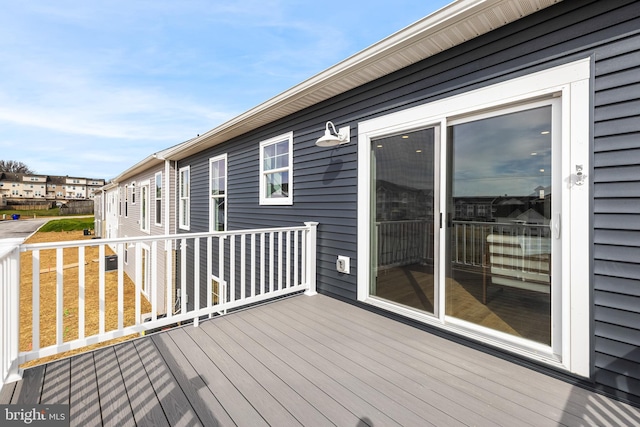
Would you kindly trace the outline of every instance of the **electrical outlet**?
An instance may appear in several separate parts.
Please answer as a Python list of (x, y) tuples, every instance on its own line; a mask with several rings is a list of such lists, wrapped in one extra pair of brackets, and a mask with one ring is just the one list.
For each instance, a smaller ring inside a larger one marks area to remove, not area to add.
[(336, 263), (336, 270), (341, 273), (348, 274), (350, 274), (350, 258), (345, 256), (338, 256)]

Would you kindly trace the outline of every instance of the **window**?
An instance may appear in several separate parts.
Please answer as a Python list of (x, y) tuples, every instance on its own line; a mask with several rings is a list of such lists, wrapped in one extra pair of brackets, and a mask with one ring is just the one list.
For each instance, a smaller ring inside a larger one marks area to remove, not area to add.
[(189, 230), (190, 226), (190, 167), (188, 166), (179, 169), (179, 227), (182, 229)]
[(155, 225), (162, 225), (162, 174), (163, 173), (159, 172), (155, 174)]
[(210, 227), (210, 231), (226, 231), (226, 210), (227, 156), (226, 154), (221, 156), (210, 159)]
[(293, 204), (293, 170), (292, 166), (293, 160), (293, 133), (292, 132), (264, 141), (260, 143), (260, 204), (265, 205), (289, 205)]
[(150, 221), (149, 204), (150, 198), (149, 189), (150, 185), (149, 181), (145, 181), (141, 183), (140, 192), (141, 205), (140, 208), (140, 227), (142, 231), (149, 232), (150, 226)]
[(125, 218), (128, 217), (128, 209), (129, 191), (129, 186), (125, 186), (125, 192), (124, 199), (125, 197), (124, 204), (124, 214)]
[[(590, 59), (585, 59), (361, 122), (358, 128), (358, 299), (372, 304), (583, 376), (590, 374), (589, 311), (589, 258), (589, 188), (577, 181), (576, 168), (589, 169), (589, 91)], [(414, 194), (407, 202), (392, 199), (399, 188)]]
[(136, 204), (136, 197), (135, 188), (136, 184), (137, 183), (133, 182), (131, 184), (131, 202), (132, 204)]

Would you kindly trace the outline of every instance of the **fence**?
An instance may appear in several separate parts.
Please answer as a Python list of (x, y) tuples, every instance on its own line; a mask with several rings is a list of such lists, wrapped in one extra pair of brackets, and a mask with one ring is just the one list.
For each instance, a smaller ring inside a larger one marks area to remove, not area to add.
[[(13, 245), (0, 254), (0, 285), (2, 289), (2, 381), (10, 381), (17, 372), (16, 366), (25, 362), (125, 336), (184, 322), (192, 322), (197, 326), (200, 320), (261, 301), (302, 291), (309, 295), (315, 294), (317, 223), (305, 223), (304, 227), (294, 227), (226, 232), (136, 237), (104, 240), (100, 239), (66, 242)], [(31, 305), (19, 307), (20, 279), (25, 293), (31, 293)], [(124, 262), (129, 250), (136, 254), (133, 267)], [(40, 304), (44, 296), (56, 297), (50, 308)], [(18, 251), (22, 252), (24, 271), (20, 272)], [(18, 331), (19, 320), (30, 325)], [(18, 333), (22, 337), (18, 354)], [(133, 268), (131, 276), (124, 272)], [(49, 316), (45, 314), (47, 309), (53, 313)]]

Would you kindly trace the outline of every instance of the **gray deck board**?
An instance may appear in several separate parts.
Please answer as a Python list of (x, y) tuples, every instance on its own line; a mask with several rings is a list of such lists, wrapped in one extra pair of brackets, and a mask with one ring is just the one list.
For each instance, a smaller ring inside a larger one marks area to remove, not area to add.
[(195, 328), (189, 333), (195, 341), (199, 342), (212, 362), (218, 367), (223, 375), (228, 378), (243, 396), (260, 414), (269, 425), (285, 425), (290, 426), (301, 425), (290, 412), (263, 387), (255, 378), (248, 374), (244, 367), (222, 348), (217, 340), (217, 336), (211, 337), (201, 328)]
[(171, 426), (189, 426), (202, 425), (195, 411), (190, 403), (186, 398), (173, 375), (169, 370), (162, 359), (159, 355), (158, 350), (151, 340), (136, 340), (134, 344), (142, 361), (144, 368), (159, 401), (167, 420)]
[(94, 361), (96, 365), (96, 370), (102, 421), (104, 426), (135, 426), (135, 423), (132, 410), (115, 353), (115, 349), (113, 347), (94, 352)]
[(185, 328), (169, 332), (168, 335), (172, 338), (179, 348), (186, 350), (188, 349), (187, 356), (193, 366), (224, 409), (229, 415), (235, 424), (240, 425), (265, 426), (268, 424), (256, 409), (244, 397), (234, 384), (216, 365), (212, 363), (207, 354), (208, 348), (206, 344), (201, 347), (201, 343), (194, 341)]
[[(356, 364), (345, 358), (325, 345), (323, 338), (313, 334), (309, 335), (301, 333), (296, 324), (288, 324), (293, 319), (280, 317), (279, 313), (270, 316), (278, 333), (285, 335), (290, 340), (296, 343), (297, 352), (311, 363), (328, 372), (333, 371), (332, 376), (338, 380), (342, 385), (363, 398), (376, 408), (376, 412), (381, 412), (400, 425), (434, 425), (427, 419), (414, 412), (414, 408), (403, 394), (401, 389), (386, 381), (375, 373)], [(365, 413), (363, 415), (375, 422), (376, 414)], [(257, 315), (261, 310), (257, 310), (252, 314)], [(266, 318), (263, 318), (266, 327)], [(316, 350), (320, 345), (320, 351)]]
[(152, 386), (149, 378), (133, 342), (129, 342), (124, 344), (116, 346), (115, 349), (122, 375), (136, 423), (137, 425), (162, 426), (169, 426), (168, 421)]
[(15, 381), (14, 383), (10, 383), (5, 385), (5, 386), (0, 389), (0, 404), (10, 404), (12, 396), (17, 384)]
[[(348, 375), (340, 375), (344, 372), (337, 367), (324, 364), (321, 358), (316, 358), (315, 355), (305, 350), (304, 346), (296, 342), (275, 329), (269, 324), (270, 318), (261, 316), (255, 311), (244, 317), (264, 338), (269, 338), (270, 342), (263, 339), (278, 356), (293, 363), (298, 357), (304, 366), (300, 368), (315, 383), (334, 400), (341, 403), (360, 420), (366, 419), (370, 421), (370, 425), (400, 425), (380, 409), (375, 403), (384, 404), (379, 394), (374, 395), (362, 393), (357, 384), (351, 384), (347, 379)], [(282, 339), (287, 340), (284, 346)]]
[(640, 425), (640, 408), (620, 402), (418, 329), (328, 297), (320, 296), (295, 296), (201, 322), (199, 327), (186, 326), (26, 370), (21, 381), (2, 387), (0, 403), (70, 403), (71, 425), (92, 426), (162, 425), (197, 426), (292, 425), (335, 426), (452, 426), (456, 425), (495, 426), (597, 425), (602, 426)]
[(168, 334), (157, 334), (152, 337), (152, 340), (158, 349), (163, 360), (175, 378), (186, 398), (190, 403), (204, 426), (230, 426), (235, 425), (217, 399), (208, 387), (202, 376), (195, 369), (190, 363), (189, 358), (193, 356), (193, 352), (187, 352), (188, 356), (182, 352)]
[(71, 367), (70, 359), (64, 359), (45, 365), (44, 381), (42, 387), (41, 404), (70, 404), (70, 399), (71, 373), (70, 367)]
[[(315, 368), (297, 354), (264, 334), (252, 325), (239, 317), (227, 316), (225, 320), (238, 331), (236, 336), (250, 347), (255, 357), (261, 361), (268, 369), (272, 369), (308, 402), (317, 408), (321, 408), (325, 416), (336, 425), (356, 425), (361, 419), (331, 396), (329, 390), (324, 385), (323, 379), (329, 380), (329, 377), (319, 378), (314, 371)], [(218, 327), (227, 329), (223, 325)]]
[(71, 359), (71, 381), (70, 404), (70, 418), (83, 425), (90, 426), (102, 426), (100, 404), (98, 390), (94, 357), (94, 353), (87, 353)]
[[(495, 357), (479, 352), (460, 351), (460, 345), (439, 337), (434, 336), (427, 342), (415, 339), (415, 328), (396, 322), (386, 322), (380, 317), (362, 310), (356, 312), (347, 319), (338, 311), (331, 309), (320, 312), (317, 308), (311, 305), (303, 308), (312, 311), (321, 318), (330, 316), (326, 327), (349, 326), (349, 331), (376, 335), (379, 343), (388, 340), (394, 347), (398, 348), (397, 341), (400, 340), (400, 346), (420, 359), (425, 359), (425, 355), (432, 355), (428, 363), (436, 364), (435, 368), (458, 375), (463, 378), (480, 372), (484, 378), (473, 382), (488, 389), (492, 394), (497, 392), (499, 400), (508, 400), (524, 409), (517, 411), (528, 422), (547, 423), (550, 418), (554, 423), (561, 417), (566, 425), (582, 425), (583, 421), (578, 416), (584, 408), (581, 404), (570, 402), (569, 406), (562, 407), (569, 393), (586, 396), (591, 393), (583, 389), (573, 387), (566, 383), (558, 384), (557, 380), (545, 375), (514, 364), (496, 363)], [(538, 413), (531, 413), (531, 409), (535, 409)], [(539, 414), (543, 414), (546, 418), (539, 418)], [(443, 367), (442, 363), (451, 364)]]
[(225, 321), (221, 318), (216, 324), (215, 330), (208, 328), (202, 329), (240, 366), (252, 377), (288, 411), (301, 425), (322, 427), (333, 425), (320, 411), (303, 398), (280, 377), (280, 372), (273, 372), (267, 367), (261, 364), (260, 360), (252, 354), (253, 345), (248, 348), (242, 347), (240, 334)]
[[(29, 372), (29, 375), (24, 376), (23, 380), (16, 384), (10, 404), (40, 403), (42, 392), (46, 366), (38, 366)], [(42, 402), (46, 404), (50, 402)]]
[[(489, 415), (484, 408), (490, 408), (493, 414), (497, 408), (502, 412), (487, 421), (496, 425), (556, 425), (558, 421), (549, 418), (546, 413), (547, 408), (542, 412), (537, 412), (512, 400), (510, 391), (479, 374), (477, 367), (469, 366), (455, 354), (450, 354), (445, 358), (441, 356), (425, 360), (424, 355), (425, 349), (417, 349), (405, 343), (411, 341), (413, 337), (407, 336), (407, 340), (397, 341), (398, 332), (408, 326), (395, 322), (392, 334), (385, 339), (371, 340), (366, 335), (378, 334), (377, 323), (379, 316), (371, 315), (368, 325), (356, 325), (343, 317), (327, 312), (319, 312), (313, 307), (296, 306), (297, 300), (291, 300), (291, 310), (301, 315), (305, 312), (314, 311), (314, 320), (323, 328), (317, 328), (313, 333), (324, 336), (322, 341), (342, 352), (347, 348), (351, 348), (351, 353), (345, 356), (351, 359), (361, 358), (366, 365), (379, 364), (381, 368), (387, 366), (394, 367), (398, 374), (415, 380), (422, 384), (433, 382), (438, 379), (440, 384), (433, 384), (434, 392), (446, 396), (445, 401), (454, 402), (451, 396), (462, 393), (469, 395), (464, 404), (467, 408), (479, 410), (478, 415), (486, 419)], [(332, 337), (338, 334), (346, 335), (345, 344), (338, 347)], [(462, 407), (448, 407), (448, 413), (458, 414)], [(306, 323), (309, 328), (308, 318), (300, 317), (300, 323)]]

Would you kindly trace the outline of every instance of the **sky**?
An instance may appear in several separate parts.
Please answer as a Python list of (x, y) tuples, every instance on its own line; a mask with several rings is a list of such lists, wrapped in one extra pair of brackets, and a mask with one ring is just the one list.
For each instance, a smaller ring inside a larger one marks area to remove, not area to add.
[(111, 179), (151, 154), (204, 133), (383, 39), (448, 4), (450, 0), (341, 0), (310, 1), (296, 0), (240, 0), (236, 1), (198, 0), (100, 0), (18, 1), (0, 0), (0, 159), (23, 162), (38, 174)]

